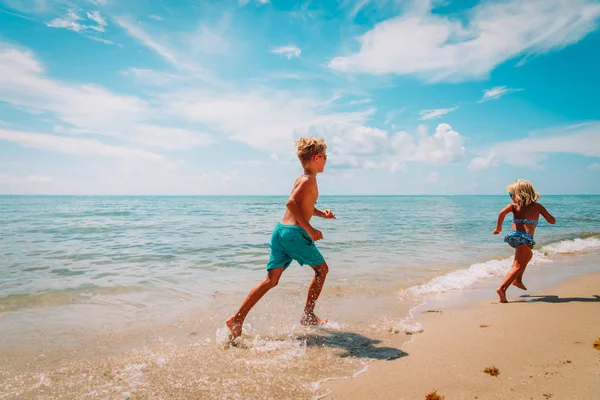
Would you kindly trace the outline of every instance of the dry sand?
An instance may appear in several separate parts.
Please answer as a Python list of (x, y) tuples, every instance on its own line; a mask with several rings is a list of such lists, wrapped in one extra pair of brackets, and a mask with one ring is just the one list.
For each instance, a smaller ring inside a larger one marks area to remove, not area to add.
[[(371, 364), (367, 372), (353, 379), (336, 380), (324, 384), (324, 388), (331, 390), (330, 399), (425, 399), (428, 393), (435, 391), (447, 400), (462, 399), (556, 399), (600, 400), (600, 350), (593, 347), (593, 342), (600, 338), (600, 274), (576, 277), (561, 285), (532, 294), (528, 297), (518, 297), (522, 292), (515, 288), (509, 288), (509, 304), (499, 304), (494, 300), (463, 308), (440, 308), (441, 312), (423, 312), (421, 320), (424, 331), (414, 336), (414, 342), (403, 344), (407, 337), (399, 338), (398, 346), (409, 355), (392, 361), (378, 361)], [(499, 371), (498, 377), (481, 372), (488, 367), (496, 367)]]

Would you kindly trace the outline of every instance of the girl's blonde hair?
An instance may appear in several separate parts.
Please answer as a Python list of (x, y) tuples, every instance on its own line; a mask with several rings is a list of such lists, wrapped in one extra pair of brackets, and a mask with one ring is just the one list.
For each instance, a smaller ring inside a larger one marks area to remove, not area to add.
[(295, 142), (297, 149), (297, 155), (302, 164), (305, 165), (310, 160), (313, 155), (320, 154), (325, 154), (327, 147), (323, 138), (319, 139), (308, 137), (302, 137)]
[(518, 205), (523, 206), (527, 206), (537, 201), (541, 197), (536, 191), (532, 183), (528, 181), (524, 180), (517, 179), (516, 182), (509, 185), (507, 187), (508, 192), (511, 193), (514, 200)]

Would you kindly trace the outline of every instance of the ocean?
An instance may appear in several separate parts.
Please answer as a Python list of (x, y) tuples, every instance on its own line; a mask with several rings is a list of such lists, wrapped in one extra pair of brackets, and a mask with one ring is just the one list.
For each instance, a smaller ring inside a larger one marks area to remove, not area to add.
[[(264, 277), (271, 231), (283, 215), (286, 197), (252, 197), (0, 196), (0, 398), (156, 398), (251, 399), (318, 398), (324, 395), (319, 383), (362, 373), (371, 362), (409, 356), (402, 349), (402, 342), (418, 339), (420, 313), (436, 302), (495, 299), (495, 289), (511, 266), (513, 250), (501, 240), (510, 227), (510, 217), (505, 221), (503, 234), (493, 235), (498, 211), (511, 200), (506, 196), (322, 196), (316, 206), (336, 212), (337, 220), (312, 219), (312, 224), (325, 235), (317, 244), (331, 268), (315, 313), (330, 322), (322, 327), (304, 327), (299, 324), (313, 270), (294, 263), (285, 271), (278, 286), (268, 293), (248, 316), (242, 340), (233, 347), (228, 341), (224, 320), (235, 312), (250, 289)], [(600, 270), (600, 196), (544, 196), (539, 200), (558, 220), (554, 226), (541, 220), (535, 235), (537, 245), (523, 281), (533, 290), (577, 275)], [(508, 292), (509, 300), (525, 293), (511, 287)]]

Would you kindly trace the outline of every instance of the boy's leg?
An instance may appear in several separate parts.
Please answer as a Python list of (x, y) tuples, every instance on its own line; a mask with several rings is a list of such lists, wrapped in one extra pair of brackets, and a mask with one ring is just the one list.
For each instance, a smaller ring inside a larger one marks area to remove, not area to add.
[(315, 304), (321, 292), (328, 272), (328, 267), (325, 261), (321, 264), (313, 267), (315, 274), (309, 287), (306, 304), (303, 317), (301, 321), (301, 325), (318, 325), (327, 323), (327, 319), (321, 319), (316, 316), (314, 312)]
[(500, 287), (497, 290), (501, 303), (507, 303), (506, 295), (506, 291), (508, 287), (512, 284), (520, 273), (522, 277), (522, 273), (528, 262), (532, 256), (532, 251), (530, 247), (524, 245), (520, 245), (520, 246), (516, 248), (515, 253), (514, 261), (511, 269), (506, 276)]
[(264, 280), (260, 282), (250, 291), (237, 313), (227, 319), (226, 324), (230, 330), (232, 338), (235, 338), (241, 335), (244, 321), (248, 313), (264, 295), (266, 293), (271, 289), (276, 286), (285, 268), (283, 266), (279, 268), (268, 270), (267, 275)]

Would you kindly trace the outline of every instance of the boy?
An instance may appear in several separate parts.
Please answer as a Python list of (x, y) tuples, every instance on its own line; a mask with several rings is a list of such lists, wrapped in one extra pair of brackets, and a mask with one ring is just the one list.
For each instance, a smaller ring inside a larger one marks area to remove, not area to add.
[(335, 219), (335, 215), (329, 210), (322, 211), (314, 207), (318, 197), (318, 188), (316, 178), (317, 174), (323, 172), (326, 162), (326, 145), (324, 139), (317, 139), (304, 137), (296, 141), (297, 155), (304, 169), (304, 173), (295, 181), (292, 192), (287, 201), (285, 214), (274, 230), (270, 242), (271, 251), (269, 261), (267, 265), (267, 276), (250, 291), (237, 313), (227, 319), (226, 323), (233, 339), (242, 334), (242, 327), (247, 314), (266, 292), (276, 286), (284, 270), (295, 260), (301, 265), (307, 264), (313, 268), (315, 275), (309, 287), (304, 314), (301, 320), (301, 325), (318, 325), (325, 324), (328, 320), (318, 318), (314, 312), (315, 303), (321, 292), (328, 270), (328, 266), (314, 242), (323, 238), (322, 233), (310, 225), (310, 220), (313, 215), (329, 219)]

